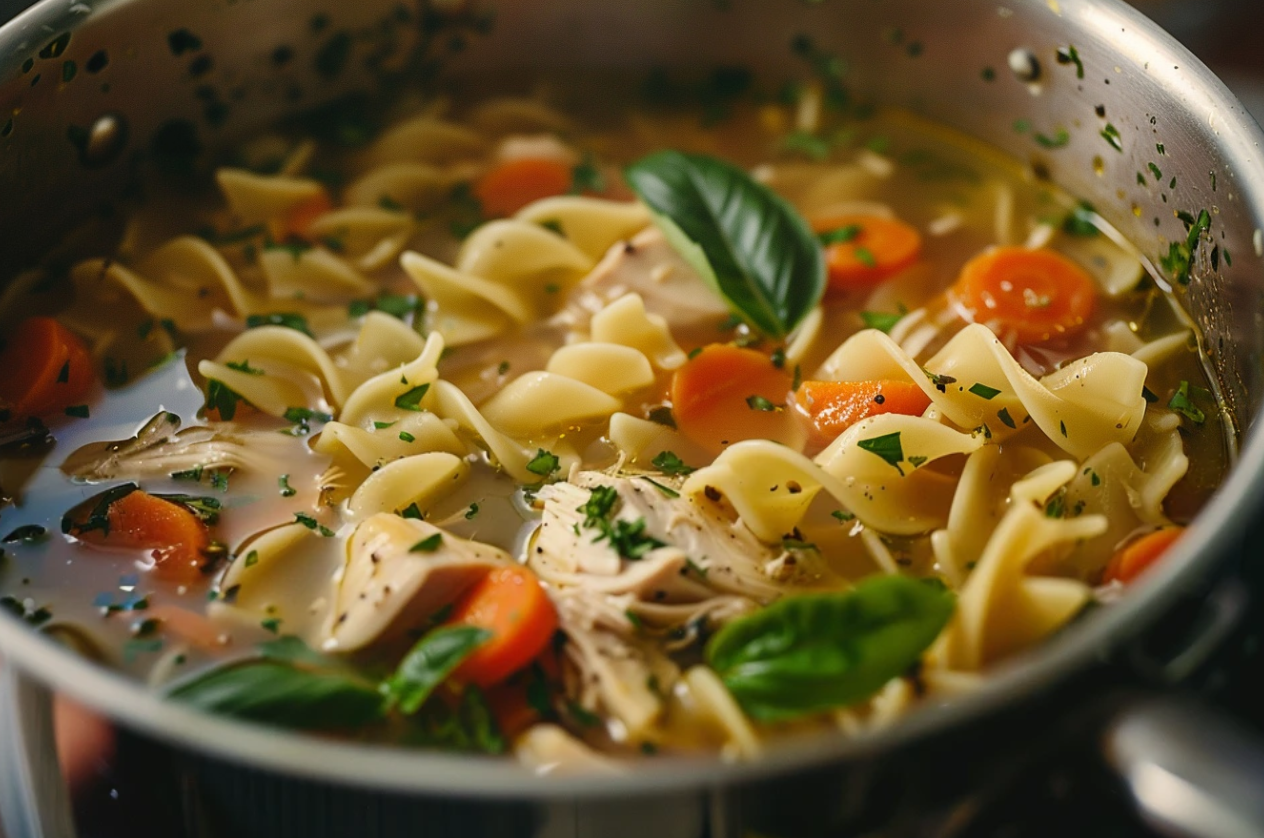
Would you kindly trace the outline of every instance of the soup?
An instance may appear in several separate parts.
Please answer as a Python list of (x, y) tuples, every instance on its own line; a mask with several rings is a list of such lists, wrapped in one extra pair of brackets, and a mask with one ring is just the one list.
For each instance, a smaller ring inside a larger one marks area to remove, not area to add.
[(907, 115), (840, 104), (818, 80), (768, 89), (742, 75), (697, 86), (656, 76), (617, 98), (562, 81), (522, 97), (498, 82), (390, 115), (377, 137), (349, 148), (289, 126), (248, 141), (206, 183), (156, 178), (121, 213), (117, 234), (88, 229), (10, 288), (3, 378), (4, 604), (17, 615), (182, 702), (237, 717), (384, 743), (513, 754), (529, 766), (615, 766), (618, 759), (694, 752), (752, 759), (781, 737), (820, 731), (858, 732), (972, 690), (996, 663), (1037, 644), (1141, 575), (1181, 533), (1222, 477), (1231, 445), (1187, 318), (1097, 213), (985, 148)]

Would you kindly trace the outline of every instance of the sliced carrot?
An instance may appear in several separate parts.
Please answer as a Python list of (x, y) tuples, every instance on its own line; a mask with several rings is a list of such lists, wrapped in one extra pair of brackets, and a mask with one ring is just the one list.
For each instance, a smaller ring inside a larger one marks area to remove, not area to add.
[(163, 499), (140, 490), (135, 490), (114, 501), (107, 511), (108, 529), (81, 530), (72, 527), (70, 532), (84, 542), (112, 548), (149, 550), (154, 563), (153, 572), (160, 577), (176, 583), (187, 584), (199, 580), (207, 560), (206, 552), (210, 544), (209, 529), (197, 515), (181, 504)]
[(792, 386), (792, 378), (785, 370), (774, 365), (769, 357), (755, 350), (740, 348), (727, 344), (711, 344), (703, 349), (672, 375), (671, 394), (674, 418), (681, 433), (710, 452), (718, 454), (735, 442), (751, 439), (768, 439), (786, 441), (792, 438), (793, 420), (784, 409)]
[(51, 318), (38, 316), (23, 320), (10, 336), (4, 349), (0, 354), (0, 406), (6, 405), (17, 416), (41, 416), (63, 411), (83, 399), (95, 381), (91, 357), (82, 340)]
[(899, 220), (867, 215), (838, 215), (813, 220), (813, 229), (824, 239), (830, 290), (838, 292), (867, 288), (888, 278), (916, 263), (921, 253), (922, 238), (915, 228)]
[(486, 688), (499, 683), (529, 664), (542, 653), (551, 641), (559, 623), (556, 609), (533, 572), (524, 566), (510, 565), (492, 570), (469, 590), (454, 608), (450, 623), (479, 626), (491, 632), (491, 637), (462, 662), (454, 674), (456, 678)]
[(272, 234), (278, 240), (283, 241), (295, 236), (305, 239), (311, 239), (311, 226), (319, 218), (333, 209), (333, 202), (327, 193), (323, 192), (302, 201), (291, 208), (280, 222), (273, 225)]
[(827, 445), (849, 427), (868, 417), (881, 414), (921, 415), (931, 403), (929, 397), (913, 383), (895, 380), (877, 380), (856, 382), (804, 381), (795, 395), (795, 406), (808, 423), (810, 440), (821, 448)]
[(1107, 566), (1103, 580), (1105, 582), (1117, 581), (1124, 584), (1131, 583), (1160, 559), (1166, 552), (1185, 532), (1185, 527), (1174, 526), (1161, 529), (1142, 536), (1130, 542), (1116, 552)]
[(476, 183), (473, 190), (481, 205), (485, 217), (502, 217), (512, 215), (527, 205), (539, 199), (565, 194), (571, 190), (573, 181), (572, 169), (564, 163), (551, 159), (524, 158), (504, 162), (484, 174)]
[(1078, 264), (1052, 250), (1003, 247), (984, 252), (966, 264), (950, 293), (969, 311), (974, 321), (991, 325), (1001, 337), (1012, 335), (1020, 342), (1032, 343), (1074, 333), (1082, 328), (1093, 312), (1096, 304), (1096, 293), (1093, 279)]

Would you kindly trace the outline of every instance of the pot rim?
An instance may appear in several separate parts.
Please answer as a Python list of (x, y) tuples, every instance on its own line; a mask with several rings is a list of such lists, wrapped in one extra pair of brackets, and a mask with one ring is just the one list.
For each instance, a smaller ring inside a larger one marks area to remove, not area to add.
[[(34, 631), (12, 616), (0, 615), (0, 650), (24, 673), (136, 730), (192, 752), (308, 780), (400, 793), (436, 794), (467, 798), (583, 798), (691, 792), (874, 755), (903, 747), (979, 720), (1098, 663), (1163, 614), (1184, 592), (1201, 589), (1232, 549), (1264, 494), (1264, 427), (1248, 429), (1238, 462), (1192, 525), (1199, 537), (1180, 539), (1171, 558), (1138, 583), (1125, 598), (990, 673), (977, 692), (948, 704), (920, 709), (889, 728), (852, 737), (832, 736), (790, 741), (751, 763), (727, 763), (714, 759), (655, 758), (652, 771), (633, 770), (625, 774), (540, 776), (505, 758), (458, 755), (321, 740), (308, 735), (213, 716), (167, 701), (146, 685), (100, 667)], [(1091, 20), (1093, 27), (1118, 29), (1146, 42), (1152, 56), (1179, 65), (1188, 93), (1216, 118), (1221, 148), (1239, 177), (1243, 202), (1258, 220), (1264, 218), (1264, 162), (1259, 155), (1264, 136), (1241, 104), (1203, 63), (1138, 11), (1117, 0), (1060, 0), (1060, 14)], [(13, 32), (38, 30), (41, 21), (63, 19), (60, 0), (43, 0), (0, 28), (0, 39)]]

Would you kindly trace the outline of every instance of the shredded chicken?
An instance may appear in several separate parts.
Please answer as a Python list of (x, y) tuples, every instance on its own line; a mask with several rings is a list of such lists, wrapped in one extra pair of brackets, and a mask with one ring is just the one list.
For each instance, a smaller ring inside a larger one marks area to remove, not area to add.
[(563, 316), (574, 327), (583, 328), (595, 313), (612, 301), (629, 293), (638, 293), (644, 301), (648, 313), (662, 316), (673, 331), (722, 322), (729, 312), (723, 301), (673, 248), (657, 228), (651, 226), (633, 237), (630, 241), (616, 244), (573, 291)]
[(494, 567), (511, 563), (513, 558), (498, 548), (454, 536), (424, 521), (404, 518), (390, 513), (378, 513), (359, 525), (348, 542), (348, 555), (339, 582), (335, 608), (325, 647), (342, 651), (352, 651), (378, 641), (395, 638), (408, 629), (426, 625), (442, 606), (455, 600), (463, 591)]

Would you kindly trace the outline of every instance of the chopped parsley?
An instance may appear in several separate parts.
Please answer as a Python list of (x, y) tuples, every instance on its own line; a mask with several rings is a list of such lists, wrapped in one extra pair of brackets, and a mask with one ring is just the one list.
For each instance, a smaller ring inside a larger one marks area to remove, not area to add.
[(259, 558), (257, 550), (250, 550), (244, 558), (244, 567), (248, 568), (258, 564)]
[(1183, 380), (1169, 401), (1168, 407), (1197, 425), (1202, 425), (1206, 420), (1206, 415), (1203, 410), (1196, 406), (1190, 397), (1190, 383)]
[(1060, 421), (1060, 433), (1064, 438), (1068, 436), (1067, 428), (1064, 421)]
[(1099, 235), (1100, 231), (1096, 224), (1097, 214), (1095, 209), (1091, 204), (1082, 201), (1070, 211), (1062, 221), (1061, 229), (1066, 234), (1078, 237), (1093, 237)]
[(539, 448), (536, 455), (527, 463), (526, 468), (529, 472), (543, 477), (547, 477), (557, 472), (560, 466), (560, 462), (558, 457), (552, 453)]
[(840, 510), (835, 510), (830, 513), (832, 517), (843, 523), (852, 521), (856, 517), (852, 513), (839, 509)]
[(312, 516), (306, 513), (300, 512), (295, 514), (295, 521), (307, 528), (318, 532), (322, 537), (334, 537), (334, 532), (327, 527), (321, 524)]
[(980, 383), (975, 383), (969, 388), (968, 392), (986, 400), (991, 400), (1001, 393), (1002, 391)]
[(333, 421), (333, 416), (330, 414), (314, 410), (304, 407), (288, 407), (283, 414), (283, 418), (287, 421), (300, 424), (304, 424), (313, 420), (326, 423)]
[(673, 414), (671, 408), (665, 405), (661, 405), (651, 409), (647, 415), (647, 420), (663, 426), (675, 429), (677, 425)]
[(642, 476), (641, 478), (655, 487), (661, 493), (666, 497), (674, 499), (680, 497), (680, 493), (674, 489), (656, 481), (647, 476)]
[(1052, 137), (1042, 133), (1033, 134), (1033, 139), (1042, 147), (1048, 149), (1055, 149), (1064, 147), (1070, 143), (1071, 137), (1068, 131), (1064, 128), (1060, 128)]
[(279, 634), (279, 628), (282, 621), (280, 618), (268, 618), (261, 621), (261, 627), (272, 634)]
[(907, 459), (914, 469), (918, 468), (927, 462), (929, 458), (925, 456), (909, 456)]
[(855, 224), (851, 224), (821, 233), (817, 237), (819, 242), (824, 246), (829, 246), (835, 244), (851, 242), (861, 235), (863, 231), (862, 226)]
[(1083, 62), (1075, 46), (1069, 44), (1068, 46), (1057, 50), (1056, 57), (1057, 61), (1061, 64), (1074, 64), (1076, 68), (1076, 75), (1078, 79), (1084, 79), (1085, 73)]
[(473, 520), (478, 514), (480, 510), (478, 502), (472, 502), (469, 507), (464, 516), (466, 520)]
[(291, 497), (297, 494), (297, 490), (290, 486), (289, 481), (289, 474), (283, 474), (278, 477), (278, 486), (281, 496), (286, 497)]
[(407, 431), (399, 431), (398, 438), (402, 441), (409, 443), (415, 442), (415, 436)]
[(591, 156), (586, 154), (580, 163), (572, 168), (571, 194), (579, 194), (587, 192), (600, 194), (606, 190), (606, 180), (603, 173), (594, 163)]
[(410, 548), (409, 552), (415, 552), (432, 553), (438, 550), (442, 546), (443, 540), (442, 533), (437, 532), (429, 536), (418, 541)]
[(857, 445), (862, 449), (876, 455), (899, 470), (899, 465), (904, 459), (904, 455), (901, 442), (901, 433), (897, 432), (859, 441)]
[(599, 531), (592, 543), (606, 541), (619, 556), (628, 560), (639, 560), (652, 550), (666, 545), (662, 542), (645, 533), (646, 522), (643, 517), (633, 521), (611, 518), (619, 498), (617, 490), (610, 486), (596, 486), (590, 493), (589, 499), (575, 511), (585, 514), (584, 528)]
[(424, 516), (416, 502), (414, 502), (399, 513), (400, 517), (407, 519), (422, 520)]
[(893, 313), (862, 311), (860, 317), (865, 327), (872, 329), (876, 329), (884, 333), (889, 333), (894, 326), (904, 317), (904, 313)]
[(430, 388), (430, 383), (425, 383), (413, 388), (397, 397), (394, 402), (395, 406), (400, 409), (419, 412), (423, 410), (420, 406), (420, 403)]
[(217, 471), (211, 473), (211, 486), (221, 492), (227, 492), (229, 485), (229, 475), (227, 471)]
[(758, 395), (750, 395), (745, 401), (750, 409), (763, 412), (777, 412), (780, 408), (765, 397)]
[(947, 375), (937, 374), (923, 368), (924, 373), (939, 392), (944, 393), (948, 386), (957, 382), (957, 378)]
[(1003, 408), (998, 412), (997, 416), (1004, 425), (1012, 429), (1016, 429), (1016, 424), (1009, 413), (1007, 408)]
[(876, 268), (878, 264), (877, 260), (873, 253), (867, 247), (861, 246), (855, 246), (853, 253), (857, 261), (867, 268)]
[(1107, 123), (1104, 129), (1100, 132), (1100, 136), (1115, 150), (1122, 153), (1123, 149), (1123, 142), (1122, 137), (1118, 129), (1112, 123)]
[(61, 368), (56, 379), (56, 383), (69, 383), (70, 362), (66, 361)]
[(674, 452), (668, 451), (662, 451), (652, 459), (652, 464), (664, 474), (673, 476), (678, 475), (686, 475), (692, 473), (696, 469), (685, 464)]
[(78, 418), (89, 418), (90, 412), (89, 407), (86, 403), (81, 405), (73, 405), (65, 408), (65, 414), (68, 416)]
[(270, 314), (252, 314), (247, 316), (246, 327), (250, 329), (270, 325), (292, 329), (311, 337), (312, 335), (305, 317), (296, 313), (272, 313)]

